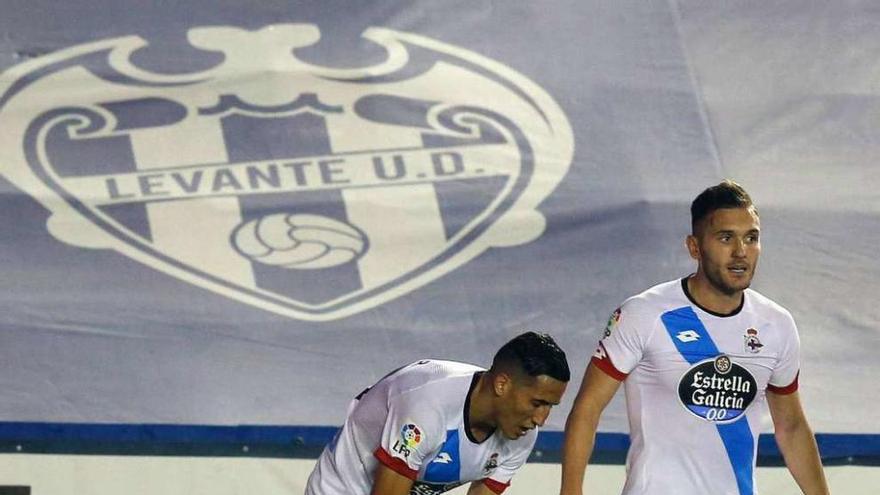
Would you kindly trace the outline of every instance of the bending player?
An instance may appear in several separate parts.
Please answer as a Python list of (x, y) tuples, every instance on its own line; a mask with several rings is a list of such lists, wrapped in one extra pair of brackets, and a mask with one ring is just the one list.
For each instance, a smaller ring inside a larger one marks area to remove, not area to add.
[(749, 287), (757, 265), (760, 249), (760, 224), (758, 214), (745, 190), (735, 182), (725, 181), (702, 192), (692, 203), (692, 233), (685, 242), (690, 254), (698, 263), (696, 274), (659, 285), (627, 300), (613, 315), (588, 368), (566, 425), (563, 455), (562, 494), (581, 495), (586, 464), (591, 454), (599, 416), (624, 381), (631, 440), (623, 495), (754, 495), (755, 450), (766, 399), (774, 423), (776, 440), (791, 474), (806, 495), (828, 495), (828, 490), (813, 434), (803, 412), (798, 394), (799, 342), (795, 323), (788, 311)]
[(552, 407), (559, 403), (570, 377), (566, 356), (549, 335), (527, 332), (508, 342), (495, 354), (490, 370), (452, 361), (422, 360), (395, 370), (359, 395), (352, 404), (343, 427), (321, 455), (307, 483), (305, 495), (434, 495), (471, 481), (468, 495), (500, 494), (505, 490), (514, 474), (527, 460), (537, 437), (536, 428), (544, 424)]

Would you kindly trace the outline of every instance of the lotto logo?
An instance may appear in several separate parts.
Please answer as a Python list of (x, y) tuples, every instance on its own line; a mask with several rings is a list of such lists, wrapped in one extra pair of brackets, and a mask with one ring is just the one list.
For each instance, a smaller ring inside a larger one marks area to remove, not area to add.
[(696, 331), (692, 330), (686, 330), (678, 333), (676, 337), (679, 341), (687, 343), (688, 342), (692, 342), (696, 341), (700, 339), (700, 335)]

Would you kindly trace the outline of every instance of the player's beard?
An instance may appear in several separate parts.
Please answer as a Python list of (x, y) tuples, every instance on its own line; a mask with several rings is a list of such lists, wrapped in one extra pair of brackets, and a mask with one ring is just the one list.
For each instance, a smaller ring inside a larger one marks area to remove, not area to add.
[(718, 291), (728, 296), (733, 296), (749, 287), (756, 267), (756, 263), (749, 266), (747, 273), (748, 277), (735, 285), (725, 280), (724, 273), (728, 267), (715, 263), (704, 263), (704, 272), (709, 283)]

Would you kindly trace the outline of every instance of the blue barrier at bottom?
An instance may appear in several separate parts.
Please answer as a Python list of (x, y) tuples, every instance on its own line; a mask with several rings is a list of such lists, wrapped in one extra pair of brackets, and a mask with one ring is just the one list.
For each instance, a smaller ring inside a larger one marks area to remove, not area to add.
[[(294, 426), (248, 425), (229, 426), (150, 424), (109, 424), (0, 422), (0, 452), (96, 455), (230, 456), (297, 458), (316, 458), (338, 429), (336, 426)], [(828, 465), (880, 465), (880, 434), (816, 434), (823, 462)], [(628, 435), (623, 433), (598, 433), (591, 463), (620, 464), (624, 462), (629, 443)], [(560, 431), (541, 431), (530, 462), (559, 462), (564, 436)], [(760, 436), (758, 447), (759, 465), (783, 465), (782, 458), (772, 434)]]

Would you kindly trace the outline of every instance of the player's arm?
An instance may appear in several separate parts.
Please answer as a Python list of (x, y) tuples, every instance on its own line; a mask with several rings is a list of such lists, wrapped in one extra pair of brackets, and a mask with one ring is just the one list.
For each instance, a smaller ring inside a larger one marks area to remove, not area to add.
[(766, 395), (775, 430), (775, 438), (787, 466), (793, 477), (805, 495), (829, 495), (829, 491), (821, 463), (815, 438), (804, 414), (798, 392), (782, 394), (768, 390)]
[(621, 382), (611, 376), (591, 362), (588, 366), (576, 399), (566, 422), (562, 459), (562, 478), (561, 491), (562, 495), (578, 495), (582, 494), (586, 466), (593, 450), (596, 431), (601, 414), (618, 389)]
[(467, 495), (497, 495), (497, 492), (492, 490), (482, 480), (472, 482), (468, 490)]
[(414, 483), (413, 480), (397, 472), (380, 462), (376, 469), (371, 495), (408, 495)]

